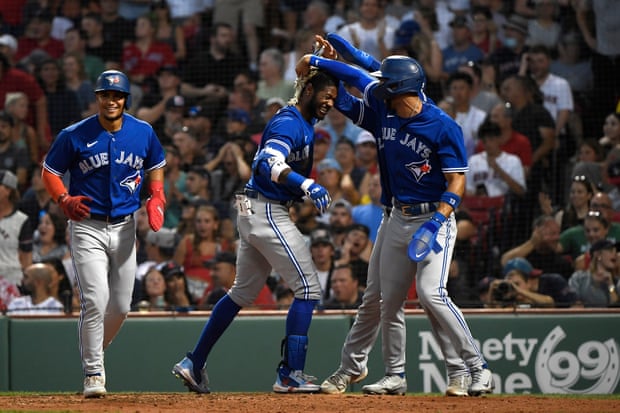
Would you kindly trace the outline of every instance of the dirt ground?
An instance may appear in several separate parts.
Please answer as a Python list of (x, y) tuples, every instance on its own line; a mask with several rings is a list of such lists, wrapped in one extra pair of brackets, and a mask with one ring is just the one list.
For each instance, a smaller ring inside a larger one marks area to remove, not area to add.
[(119, 393), (112, 393), (101, 399), (85, 399), (79, 394), (52, 395), (0, 396), (0, 412), (10, 411), (31, 412), (114, 412), (153, 413), (157, 412), (262, 413), (272, 412), (279, 413), (310, 412), (343, 413), (382, 413), (405, 412), (434, 413), (450, 412), (467, 413), (489, 412), (498, 413), (552, 413), (607, 413), (618, 412), (619, 398), (588, 398), (582, 397), (568, 398), (549, 396), (515, 395), (493, 395), (475, 398), (451, 398), (434, 395), (380, 396), (367, 396), (355, 393), (340, 395), (309, 394), (305, 395), (289, 395), (238, 393), (218, 393), (207, 395), (176, 393), (141, 393), (137, 394)]

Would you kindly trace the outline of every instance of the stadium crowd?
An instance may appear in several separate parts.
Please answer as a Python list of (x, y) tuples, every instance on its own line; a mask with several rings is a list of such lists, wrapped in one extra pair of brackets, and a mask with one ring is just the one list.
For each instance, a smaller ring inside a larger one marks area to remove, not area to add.
[[(459, 233), (448, 285), (449, 294), (461, 307), (532, 306), (613, 306), (619, 303), (620, 261), (616, 247), (620, 239), (620, 47), (620, 17), (614, 0), (253, 0), (231, 2), (224, 0), (14, 0), (0, 3), (0, 295), (0, 312), (9, 314), (69, 312), (78, 308), (64, 215), (41, 184), (41, 162), (55, 137), (64, 127), (96, 112), (93, 84), (103, 69), (119, 69), (131, 79), (132, 114), (152, 124), (166, 152), (165, 187), (167, 201), (164, 229), (152, 232), (144, 208), (137, 213), (138, 265), (133, 308), (137, 311), (210, 309), (231, 286), (235, 276), (236, 214), (232, 200), (249, 179), (251, 163), (266, 123), (294, 94), (295, 66), (299, 58), (313, 49), (314, 35), (335, 32), (379, 60), (396, 53), (416, 57), (427, 74), (426, 94), (461, 125), (469, 159), (465, 200), (457, 212)], [(334, 109), (316, 126), (315, 161), (311, 177), (327, 189), (334, 201), (328, 213), (320, 216), (310, 202), (291, 206), (290, 213), (307, 240), (324, 290), (320, 309), (354, 309), (361, 303), (370, 254), (382, 213), (375, 138)], [(283, 309), (291, 303), (292, 293), (275, 272), (254, 304), (260, 309)], [(416, 307), (416, 292), (412, 285), (410, 307)]]

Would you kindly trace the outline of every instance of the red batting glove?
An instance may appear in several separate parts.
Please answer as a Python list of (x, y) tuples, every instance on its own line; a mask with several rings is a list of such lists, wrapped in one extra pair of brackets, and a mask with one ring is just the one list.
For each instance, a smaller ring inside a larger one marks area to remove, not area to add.
[(76, 196), (71, 196), (67, 194), (60, 197), (59, 204), (65, 215), (65, 216), (74, 221), (80, 221), (87, 217), (90, 213), (90, 207), (83, 202), (91, 202), (92, 198), (85, 196), (80, 195)]
[(154, 231), (159, 231), (163, 225), (164, 219), (164, 212), (166, 201), (163, 186), (163, 182), (159, 181), (150, 181), (149, 190), (151, 195), (146, 202), (146, 206), (150, 228)]

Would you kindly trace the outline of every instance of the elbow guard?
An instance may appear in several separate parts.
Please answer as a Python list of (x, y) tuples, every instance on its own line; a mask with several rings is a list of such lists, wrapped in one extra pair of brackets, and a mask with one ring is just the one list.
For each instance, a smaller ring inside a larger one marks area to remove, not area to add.
[(279, 178), (283, 171), (290, 169), (290, 167), (280, 153), (275, 153), (268, 151), (263, 151), (256, 157), (255, 171), (260, 175), (269, 175), (272, 181), (278, 183)]

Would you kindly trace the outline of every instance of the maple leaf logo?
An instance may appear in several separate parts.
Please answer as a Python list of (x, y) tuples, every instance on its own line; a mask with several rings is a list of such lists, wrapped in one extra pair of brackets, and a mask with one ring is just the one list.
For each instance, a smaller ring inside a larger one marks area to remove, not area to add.
[(413, 175), (418, 183), (422, 177), (430, 172), (432, 168), (429, 163), (428, 159), (424, 159), (426, 160), (416, 162), (412, 162), (406, 165), (406, 167)]

